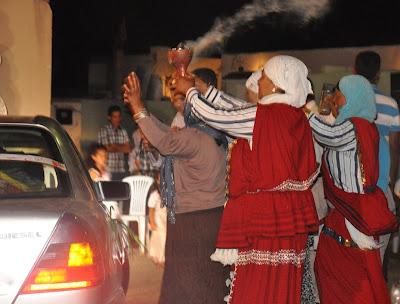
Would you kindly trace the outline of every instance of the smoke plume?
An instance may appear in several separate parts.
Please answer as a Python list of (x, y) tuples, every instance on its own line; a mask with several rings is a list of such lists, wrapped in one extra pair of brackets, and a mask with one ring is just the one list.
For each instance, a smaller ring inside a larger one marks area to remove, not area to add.
[(224, 19), (217, 19), (210, 31), (195, 41), (190, 41), (186, 43), (194, 49), (194, 55), (206, 54), (212, 51), (221, 51), (227, 39), (233, 35), (239, 28), (252, 22), (259, 18), (267, 16), (272, 13), (281, 13), (285, 12), (290, 13), (294, 13), (300, 17), (302, 22), (306, 23), (311, 20), (319, 17), (328, 11), (329, 7), (329, 0), (255, 0), (251, 3), (244, 6), (232, 16)]

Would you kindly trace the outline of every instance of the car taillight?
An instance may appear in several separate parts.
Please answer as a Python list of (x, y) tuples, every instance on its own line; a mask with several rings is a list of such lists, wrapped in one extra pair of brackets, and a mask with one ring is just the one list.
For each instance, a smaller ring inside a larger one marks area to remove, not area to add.
[(59, 222), (55, 231), (52, 236), (46, 249), (34, 267), (25, 283), (21, 292), (22, 294), (31, 293), (68, 290), (91, 287), (100, 283), (104, 277), (104, 271), (102, 265), (101, 258), (94, 240), (90, 236), (88, 230), (77, 217), (70, 215), (65, 215)]

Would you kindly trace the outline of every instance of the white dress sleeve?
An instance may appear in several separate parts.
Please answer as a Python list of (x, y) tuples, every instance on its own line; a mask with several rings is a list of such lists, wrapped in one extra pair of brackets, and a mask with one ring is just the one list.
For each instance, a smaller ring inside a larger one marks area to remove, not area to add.
[(147, 204), (149, 208), (156, 208), (158, 204), (159, 206), (161, 203), (161, 198), (159, 192), (156, 190), (154, 190), (150, 195)]

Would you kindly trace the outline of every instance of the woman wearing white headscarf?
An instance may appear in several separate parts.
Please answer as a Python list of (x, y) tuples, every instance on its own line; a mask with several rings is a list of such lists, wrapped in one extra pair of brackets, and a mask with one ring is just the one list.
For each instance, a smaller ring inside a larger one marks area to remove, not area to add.
[(252, 76), (257, 79), (259, 103), (256, 107), (217, 109), (225, 100), (225, 94), (211, 87), (203, 98), (194, 88), (187, 89), (192, 85), (188, 80), (182, 79), (177, 81), (177, 89), (185, 92), (195, 114), (213, 127), (223, 130), (233, 136), (238, 138), (230, 152), (229, 193), (221, 224), (215, 252), (212, 256), (212, 260), (227, 264), (233, 264), (235, 268), (230, 294), (228, 298), (228, 303), (300, 303), (302, 277), (304, 264), (307, 235), (318, 230), (318, 219), (310, 188), (317, 173), (311, 130), (302, 108), (311, 89), (307, 76), (307, 67), (299, 60), (289, 56), (276, 56), (267, 61), (262, 71)]

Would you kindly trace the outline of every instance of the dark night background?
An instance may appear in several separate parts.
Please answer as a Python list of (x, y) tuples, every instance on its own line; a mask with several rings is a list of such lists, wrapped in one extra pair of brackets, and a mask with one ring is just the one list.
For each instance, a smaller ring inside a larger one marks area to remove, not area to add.
[[(213, 24), (216, 17), (228, 17), (245, 4), (253, 1), (235, 0), (205, 0), (199, 1), (181, 0), (171, 1), (148, 0), (50, 0), (53, 13), (53, 96), (65, 94), (69, 89), (73, 89), (72, 95), (85, 95), (87, 91), (88, 60), (94, 56), (112, 56), (112, 50), (120, 35), (121, 20), (125, 17), (127, 41), (124, 48), (126, 54), (141, 53), (148, 53), (150, 46), (174, 46), (180, 41), (193, 40), (207, 32)], [(297, 17), (289, 14), (275, 14), (260, 19), (239, 30), (225, 45), (225, 52), (247, 52), (273, 50), (296, 49), (396, 44), (400, 43), (400, 1), (396, 0), (331, 0), (331, 9), (325, 16), (301, 27)]]

